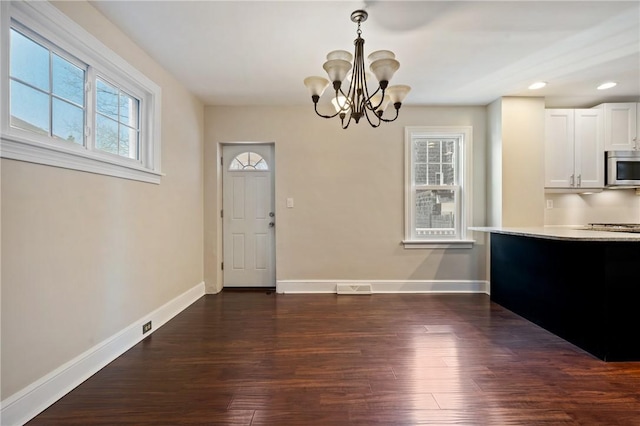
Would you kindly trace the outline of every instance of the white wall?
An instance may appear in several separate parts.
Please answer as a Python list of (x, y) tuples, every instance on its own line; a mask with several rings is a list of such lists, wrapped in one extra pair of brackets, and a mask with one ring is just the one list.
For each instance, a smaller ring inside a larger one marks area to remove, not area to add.
[[(409, 250), (402, 247), (404, 212), (404, 126), (473, 126), (474, 145), (473, 162), (473, 203), (476, 208), (472, 224), (484, 225), (485, 197), (485, 161), (486, 109), (482, 107), (403, 107), (398, 121), (373, 129), (366, 123), (353, 124), (346, 130), (340, 129), (339, 120), (326, 120), (315, 116), (311, 103), (305, 107), (206, 107), (205, 113), (205, 273), (208, 292), (216, 292), (221, 288), (220, 257), (220, 209), (218, 144), (224, 142), (251, 141), (274, 142), (276, 158), (276, 236), (277, 280), (334, 279), (377, 280), (484, 280), (486, 275), (484, 253), (481, 249)], [(288, 196), (294, 198), (296, 207), (287, 210), (285, 201)]]
[(172, 77), (85, 1), (54, 3), (57, 7), (159, 85), (162, 90), (162, 168), (166, 175), (158, 185), (4, 159), (1, 164), (2, 294), (1, 399), (7, 398), (203, 281), (203, 105)]
[(487, 140), (487, 203), (487, 226), (500, 226), (502, 223), (502, 99), (499, 99), (487, 106)]

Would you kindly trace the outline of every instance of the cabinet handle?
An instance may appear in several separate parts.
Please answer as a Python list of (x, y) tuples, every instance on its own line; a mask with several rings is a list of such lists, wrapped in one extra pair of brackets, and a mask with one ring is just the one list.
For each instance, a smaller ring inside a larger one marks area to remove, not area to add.
[(582, 174), (578, 175), (577, 182), (577, 186), (580, 187), (581, 187), (581, 175)]
[(570, 186), (575, 186), (575, 175), (572, 174), (570, 177)]

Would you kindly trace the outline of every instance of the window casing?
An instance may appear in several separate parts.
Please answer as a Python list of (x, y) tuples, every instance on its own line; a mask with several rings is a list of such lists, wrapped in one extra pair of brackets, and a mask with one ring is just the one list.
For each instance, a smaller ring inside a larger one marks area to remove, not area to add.
[(158, 86), (106, 47), (56, 8), (46, 2), (28, 2), (17, 1), (0, 3), (0, 22), (2, 26), (0, 97), (1, 157), (156, 183), (161, 179), (160, 112), (161, 92)]
[(405, 237), (403, 241), (405, 248), (447, 248), (451, 247), (471, 248), (473, 241), (468, 239), (466, 230), (471, 216), (470, 178), (471, 174), (472, 127), (405, 127)]

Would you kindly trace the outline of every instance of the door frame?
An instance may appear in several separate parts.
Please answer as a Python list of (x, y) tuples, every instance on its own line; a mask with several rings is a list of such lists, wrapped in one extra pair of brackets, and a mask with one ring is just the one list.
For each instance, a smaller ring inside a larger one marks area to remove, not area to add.
[[(278, 217), (277, 198), (276, 193), (277, 189), (276, 182), (276, 143), (272, 141), (232, 141), (230, 142), (218, 142), (216, 156), (216, 209), (214, 213), (217, 217), (216, 236), (216, 263), (214, 266), (216, 270), (216, 292), (220, 292), (224, 287), (224, 276), (222, 268), (222, 263), (224, 259), (224, 249), (223, 245), (224, 235), (224, 223), (220, 213), (223, 208), (223, 147), (230, 145), (272, 145), (272, 161), (274, 165), (272, 169), (273, 191), (272, 195), (276, 221)], [(277, 282), (277, 236), (278, 226), (276, 225), (274, 231), (274, 244), (273, 257), (275, 278)]]

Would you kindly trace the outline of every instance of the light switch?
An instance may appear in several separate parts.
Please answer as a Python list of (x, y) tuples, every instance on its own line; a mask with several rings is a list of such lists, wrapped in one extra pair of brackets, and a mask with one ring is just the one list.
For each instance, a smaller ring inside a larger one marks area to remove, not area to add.
[(294, 206), (294, 199), (292, 198), (287, 198), (286, 200), (286, 204), (287, 208), (293, 208)]

